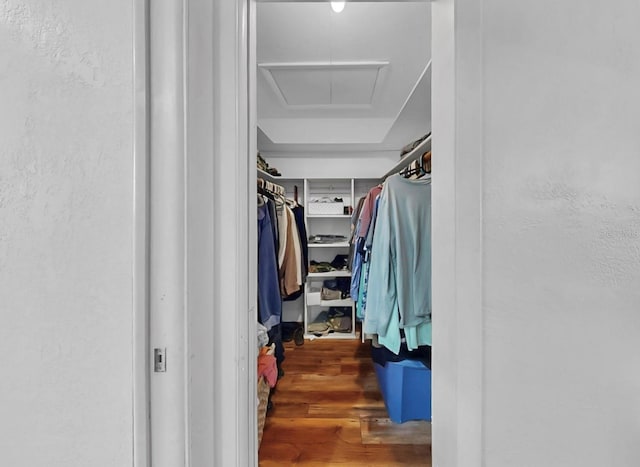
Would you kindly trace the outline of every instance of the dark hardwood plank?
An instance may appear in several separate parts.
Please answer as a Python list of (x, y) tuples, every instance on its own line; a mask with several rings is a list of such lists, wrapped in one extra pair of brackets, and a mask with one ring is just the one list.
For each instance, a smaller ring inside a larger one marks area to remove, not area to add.
[(285, 377), (287, 380), (287, 385), (283, 384), (278, 390), (279, 393), (295, 391), (296, 392), (307, 392), (316, 391), (320, 388), (325, 391), (334, 393), (334, 398), (339, 399), (341, 395), (335, 394), (343, 391), (352, 392), (361, 390), (368, 391), (375, 391), (378, 387), (376, 376), (372, 374), (364, 376), (360, 375), (349, 375), (341, 374), (335, 375), (313, 374), (293, 374), (287, 373)]
[(431, 448), (427, 445), (420, 446), (410, 445), (363, 445), (357, 446), (336, 441), (330, 444), (313, 444), (281, 443), (274, 447), (272, 456), (266, 459), (261, 456), (260, 467), (274, 466), (303, 465), (325, 466), (330, 465), (353, 466), (381, 466), (390, 467), (401, 466), (430, 467)]
[(340, 417), (338, 416), (354, 418), (383, 418), (387, 416), (386, 408), (383, 401), (369, 403), (367, 404), (360, 404), (359, 406), (355, 406), (347, 404), (334, 405), (330, 406), (319, 404), (309, 404), (308, 407), (307, 417), (312, 418), (316, 417), (320, 418), (325, 417)]
[(314, 374), (326, 376), (330, 375), (333, 376), (339, 375), (343, 373), (342, 366), (339, 362), (326, 363), (320, 364), (313, 364), (310, 362), (297, 362), (287, 362), (286, 368), (287, 373), (296, 375), (297, 376), (306, 372), (309, 372), (310, 368), (312, 369)]
[(293, 403), (307, 403), (320, 404), (327, 406), (346, 404), (364, 404), (373, 401), (383, 401), (382, 396), (378, 391), (360, 392), (362, 391), (341, 391), (337, 398), (336, 393), (328, 389), (324, 390), (318, 388), (314, 391), (297, 392), (292, 390), (285, 390), (279, 387), (272, 396), (272, 401), (274, 404), (282, 402)]
[(400, 424), (396, 424), (386, 417), (364, 417), (360, 419), (361, 425), (362, 444), (412, 444), (417, 445), (431, 443), (431, 424), (426, 421), (410, 421)]
[[(360, 445), (362, 441), (360, 423), (359, 419), (339, 418), (267, 418), (262, 443), (275, 442), (282, 440), (290, 440), (295, 439), (298, 445), (308, 445), (313, 449), (313, 445), (333, 444), (339, 442), (346, 444), (355, 444)], [(304, 438), (300, 437), (301, 431), (305, 434)]]
[(269, 412), (269, 418), (289, 418), (293, 417), (302, 418), (309, 416), (309, 412), (310, 404), (303, 402), (292, 402), (288, 401), (273, 403), (273, 397), (272, 400), (272, 408)]

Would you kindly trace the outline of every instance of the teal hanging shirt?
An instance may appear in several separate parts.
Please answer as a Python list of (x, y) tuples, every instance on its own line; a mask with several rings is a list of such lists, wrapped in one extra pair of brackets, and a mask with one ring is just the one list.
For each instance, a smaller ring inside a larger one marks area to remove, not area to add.
[(378, 334), (380, 343), (396, 353), (400, 347), (400, 328), (404, 329), (408, 348), (431, 344), (431, 179), (409, 180), (395, 174), (385, 182), (380, 198), (371, 253), (364, 332), (368, 334)]

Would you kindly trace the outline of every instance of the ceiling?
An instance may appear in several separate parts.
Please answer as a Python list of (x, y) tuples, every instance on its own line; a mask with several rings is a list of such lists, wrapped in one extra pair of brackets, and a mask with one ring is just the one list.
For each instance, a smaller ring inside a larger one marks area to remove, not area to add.
[(380, 150), (398, 150), (406, 144), (430, 131), (431, 46), (430, 33), (430, 2), (399, 2), (347, 3), (345, 9), (339, 14), (332, 11), (328, 2), (303, 3), (299, 2), (257, 3), (257, 71), (258, 149), (264, 152), (297, 153), (322, 151), (353, 152)]

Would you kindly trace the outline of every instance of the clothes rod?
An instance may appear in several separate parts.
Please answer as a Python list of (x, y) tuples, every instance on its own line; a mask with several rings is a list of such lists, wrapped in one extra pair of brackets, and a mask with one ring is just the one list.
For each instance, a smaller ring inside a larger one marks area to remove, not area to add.
[(263, 179), (259, 177), (257, 179), (257, 184), (258, 188), (261, 188), (275, 194), (282, 196), (286, 196), (286, 189), (282, 186), (270, 181)]
[(390, 176), (396, 174), (416, 160), (420, 158), (425, 153), (431, 151), (431, 140), (432, 136), (430, 134), (425, 140), (421, 142), (418, 146), (404, 156), (381, 178), (385, 180)]

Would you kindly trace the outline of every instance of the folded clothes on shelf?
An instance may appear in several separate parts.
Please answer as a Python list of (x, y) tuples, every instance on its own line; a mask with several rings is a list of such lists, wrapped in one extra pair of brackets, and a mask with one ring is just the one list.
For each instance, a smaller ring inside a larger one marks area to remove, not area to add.
[(334, 243), (347, 242), (348, 238), (343, 235), (318, 234), (317, 235), (313, 235), (309, 237), (309, 243), (316, 244), (330, 244)]
[(281, 173), (274, 167), (270, 167), (269, 165), (260, 154), (258, 151), (257, 156), (257, 167), (273, 176), (281, 176)]
[(423, 136), (419, 138), (404, 146), (401, 151), (401, 157), (408, 153), (412, 151), (424, 141), (431, 133), (428, 133)]
[(331, 263), (332, 266), (337, 270), (347, 270), (349, 265), (349, 259), (348, 255), (343, 254), (339, 254), (334, 257), (334, 258)]
[(311, 262), (310, 260), (309, 271), (311, 273), (324, 273), (331, 272), (336, 270), (330, 263), (326, 262), (317, 262), (313, 260)]
[(309, 272), (314, 273), (323, 273), (335, 271), (344, 271), (348, 270), (348, 255), (337, 255), (332, 262), (318, 262), (311, 259), (309, 267)]
[(341, 203), (343, 202), (343, 198), (339, 197), (329, 198), (331, 197), (322, 197), (318, 198), (311, 198), (309, 201), (312, 203)]

